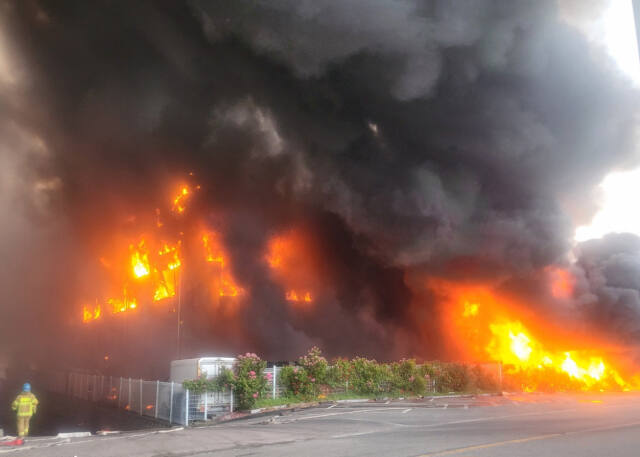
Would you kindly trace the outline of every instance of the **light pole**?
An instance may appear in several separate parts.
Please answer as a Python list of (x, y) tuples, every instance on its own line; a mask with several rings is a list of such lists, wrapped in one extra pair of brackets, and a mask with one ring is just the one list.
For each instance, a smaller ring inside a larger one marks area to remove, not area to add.
[(181, 288), (178, 282), (177, 268), (173, 270), (174, 274), (174, 286), (176, 295), (177, 305), (177, 359), (179, 360), (181, 357), (181, 324), (182, 326), (181, 317)]

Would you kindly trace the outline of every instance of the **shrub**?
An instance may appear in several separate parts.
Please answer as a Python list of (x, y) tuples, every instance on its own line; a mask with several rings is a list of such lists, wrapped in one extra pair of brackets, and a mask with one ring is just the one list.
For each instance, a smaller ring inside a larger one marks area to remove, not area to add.
[(350, 383), (354, 391), (363, 394), (379, 394), (391, 391), (391, 371), (388, 365), (384, 364), (380, 364), (375, 361), (360, 357), (352, 359), (352, 375)]
[(183, 381), (183, 388), (197, 394), (202, 393), (208, 391), (218, 391), (218, 385), (215, 379), (208, 379), (203, 376), (195, 380), (187, 380)]
[(290, 396), (301, 397), (306, 399), (311, 398), (314, 394), (314, 387), (305, 368), (296, 366), (287, 366), (282, 368), (279, 377), (280, 383), (285, 391), (285, 396)]
[(247, 354), (238, 356), (234, 368), (234, 374), (232, 382), (237, 400), (239, 409), (251, 409), (259, 398), (263, 398), (266, 393), (268, 377), (263, 373), (266, 366), (266, 362), (261, 360), (256, 354), (248, 353)]
[(391, 364), (392, 382), (392, 387), (393, 391), (403, 393), (412, 393), (418, 395), (424, 394), (426, 387), (426, 382), (418, 367), (413, 359), (404, 359), (399, 362), (395, 362)]
[(327, 383), (327, 369), (328, 365), (326, 359), (321, 354), (321, 350), (317, 347), (314, 346), (309, 350), (307, 354), (299, 359), (298, 363), (305, 371), (312, 388), (313, 394), (317, 395), (320, 385)]
[(434, 373), (436, 382), (436, 386), (439, 392), (446, 392), (455, 391), (457, 392), (464, 391), (468, 388), (470, 376), (468, 367), (466, 365), (455, 363), (437, 363), (434, 368)]
[(484, 370), (480, 365), (475, 365), (471, 370), (476, 390), (477, 389), (485, 391), (497, 391), (500, 389), (499, 382), (496, 377), (489, 373)]
[(327, 371), (326, 382), (331, 388), (338, 388), (347, 387), (353, 371), (351, 362), (348, 359), (338, 358), (333, 360), (332, 365), (328, 367)]

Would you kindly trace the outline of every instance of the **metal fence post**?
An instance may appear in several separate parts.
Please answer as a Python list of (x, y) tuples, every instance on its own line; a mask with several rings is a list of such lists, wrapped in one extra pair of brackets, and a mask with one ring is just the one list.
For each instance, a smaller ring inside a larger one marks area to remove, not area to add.
[(233, 411), (234, 404), (234, 400), (233, 387), (230, 387), (230, 413), (234, 412)]
[(189, 424), (189, 389), (186, 389), (185, 394), (185, 426), (188, 426)]
[(139, 400), (140, 408), (140, 415), (144, 414), (143, 413), (143, 400), (142, 396), (143, 392), (143, 383), (142, 379), (139, 380), (140, 384), (139, 386), (140, 394)]
[(169, 424), (170, 423), (171, 425), (172, 421), (173, 404), (174, 386), (174, 382), (171, 382), (170, 401)]
[(127, 405), (129, 410), (131, 409), (131, 404), (132, 382), (131, 378), (129, 378), (128, 387), (128, 395), (127, 404), (125, 407), (126, 409)]
[(156, 381), (156, 390), (155, 409), (155, 418), (158, 418), (158, 409), (159, 391), (159, 381), (160, 380)]
[(120, 377), (119, 389), (118, 394), (118, 408), (122, 407), (121, 406), (122, 387), (122, 377)]
[(274, 364), (273, 368), (272, 385), (272, 398), (275, 399), (276, 397), (276, 392), (277, 372), (277, 368), (275, 364)]
[(207, 420), (208, 406), (208, 391), (205, 391), (204, 394), (205, 398), (204, 399), (204, 418), (205, 422)]

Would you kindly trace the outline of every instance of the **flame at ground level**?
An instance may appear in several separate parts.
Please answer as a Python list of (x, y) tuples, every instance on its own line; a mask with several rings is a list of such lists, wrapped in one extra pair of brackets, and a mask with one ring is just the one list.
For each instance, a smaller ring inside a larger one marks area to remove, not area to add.
[[(499, 296), (484, 286), (463, 286), (442, 282), (433, 282), (432, 287), (445, 297), (444, 323), (464, 357), (476, 361), (493, 361), (502, 363), (505, 389), (521, 389), (525, 391), (582, 390), (612, 390), (617, 391), (640, 390), (640, 378), (637, 368), (630, 368), (630, 364), (620, 356), (621, 349), (597, 340), (592, 335), (576, 334), (554, 324), (552, 318), (547, 322), (543, 321), (524, 304)], [(553, 283), (549, 286), (554, 288), (558, 285)]]
[(535, 339), (527, 329), (518, 321), (509, 321), (504, 323), (490, 324), (491, 339), (486, 349), (490, 358), (503, 363), (508, 373), (519, 374), (524, 390), (537, 390), (541, 387), (550, 387), (555, 386), (559, 388), (586, 390), (598, 389), (615, 390), (631, 390), (639, 385), (624, 380), (620, 374), (606, 362), (593, 350), (581, 350), (553, 351), (547, 350), (541, 342)]

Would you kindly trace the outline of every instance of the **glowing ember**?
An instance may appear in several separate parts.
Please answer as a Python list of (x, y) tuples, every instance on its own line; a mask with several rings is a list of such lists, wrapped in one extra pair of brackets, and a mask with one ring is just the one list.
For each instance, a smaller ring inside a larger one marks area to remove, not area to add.
[(130, 300), (124, 299), (111, 298), (107, 300), (108, 304), (112, 306), (112, 313), (115, 314), (124, 312), (130, 309), (132, 310), (137, 308), (137, 303), (136, 299), (128, 299)]
[(83, 309), (83, 322), (86, 323), (90, 322), (90, 321), (99, 319), (101, 315), (101, 309), (100, 305), (96, 304), (94, 307), (84, 306)]
[(179, 213), (183, 213), (186, 208), (186, 201), (190, 194), (190, 189), (186, 186), (182, 186), (180, 190), (178, 195), (173, 199), (173, 204), (172, 211)]
[(305, 302), (309, 303), (312, 302), (311, 292), (300, 293), (300, 295), (297, 291), (293, 290), (291, 290), (286, 292), (286, 299), (287, 301), (298, 302)]

